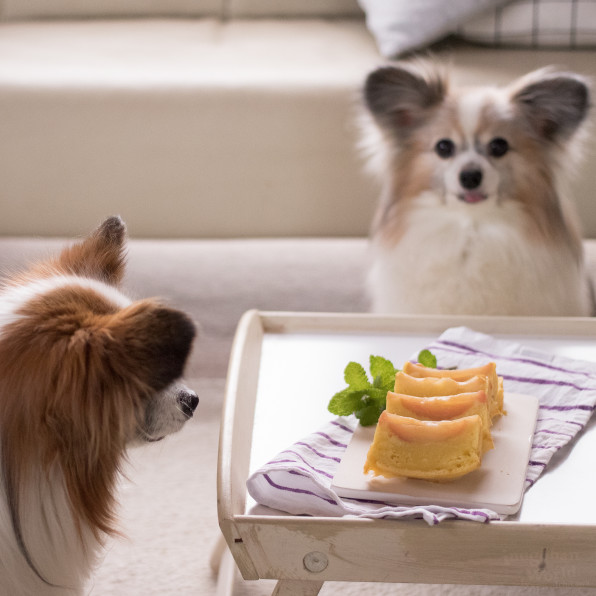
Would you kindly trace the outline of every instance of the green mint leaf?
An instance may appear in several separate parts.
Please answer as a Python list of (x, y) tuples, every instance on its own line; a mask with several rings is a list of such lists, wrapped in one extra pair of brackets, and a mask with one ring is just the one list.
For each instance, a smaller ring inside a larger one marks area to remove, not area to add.
[(370, 384), (365, 369), (359, 364), (355, 362), (349, 362), (344, 371), (344, 379), (351, 389), (356, 390), (364, 389), (370, 386)]
[(369, 398), (377, 403), (382, 404), (384, 409), (385, 406), (387, 391), (385, 388), (379, 388), (371, 387), (365, 391), (366, 394)]
[(348, 386), (343, 390), (335, 394), (331, 399), (328, 405), (328, 410), (333, 414), (341, 416), (355, 415), (363, 426), (369, 426), (377, 423), (380, 415), (386, 406), (387, 390), (393, 390), (397, 370), (390, 361), (382, 357), (370, 355), (370, 370), (373, 380), (371, 384), (363, 366), (355, 362), (349, 362), (344, 371), (344, 379)]
[(328, 411), (339, 416), (349, 416), (357, 409), (361, 407), (363, 392), (360, 391), (356, 392), (348, 388), (335, 394), (331, 399), (328, 405)]
[(429, 350), (425, 349), (419, 353), (418, 358), (418, 362), (424, 366), (430, 368), (437, 368), (437, 359)]
[(377, 388), (382, 388), (384, 384), (383, 381), (383, 377), (380, 375), (376, 376), (375, 375), (372, 385), (372, 387)]
[(395, 378), (397, 371), (391, 361), (380, 356), (376, 356), (370, 355), (370, 370), (373, 377), (375, 379), (374, 384), (375, 387), (382, 387), (387, 389), (385, 390), (392, 390), (394, 386)]
[(382, 407), (373, 400), (373, 403), (366, 405), (355, 412), (355, 416), (359, 421), (362, 426), (370, 426), (376, 424), (381, 414), (384, 409), (384, 406)]
[(366, 406), (374, 404), (382, 409), (385, 409), (386, 397), (387, 391), (370, 387), (366, 389), (355, 391), (350, 388), (347, 388), (335, 394), (331, 399), (328, 405), (328, 411), (333, 414), (340, 416), (348, 416), (354, 413), (358, 410)]

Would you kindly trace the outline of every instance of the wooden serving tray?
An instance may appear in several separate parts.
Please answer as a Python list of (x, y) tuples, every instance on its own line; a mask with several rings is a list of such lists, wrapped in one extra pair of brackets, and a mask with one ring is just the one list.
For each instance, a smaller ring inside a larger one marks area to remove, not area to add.
[(464, 325), (478, 331), (513, 340), (536, 349), (596, 362), (596, 320), (580, 318), (393, 316), (311, 313), (278, 313), (250, 311), (240, 320), (231, 355), (221, 429), (218, 469), (218, 513), (221, 530), (244, 579), (280, 579), (275, 594), (317, 594), (323, 581), (366, 581), (473, 584), (596, 586), (594, 563), (596, 556), (596, 475), (592, 473), (596, 448), (596, 426), (593, 422), (558, 456), (526, 495), (518, 515), (503, 521), (485, 524), (450, 520), (432, 527), (421, 521), (404, 521), (292, 516), (254, 504), (246, 493), (247, 476), (279, 452), (333, 418), (325, 409), (331, 395), (342, 388), (343, 369), (350, 359), (365, 363), (370, 353), (386, 356), (398, 365), (450, 327)]

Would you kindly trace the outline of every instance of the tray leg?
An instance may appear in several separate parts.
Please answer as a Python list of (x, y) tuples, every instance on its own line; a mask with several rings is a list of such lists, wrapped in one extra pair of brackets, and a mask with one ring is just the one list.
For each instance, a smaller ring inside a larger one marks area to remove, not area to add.
[(279, 580), (273, 592), (272, 596), (317, 596), (323, 585), (323, 581), (295, 580)]

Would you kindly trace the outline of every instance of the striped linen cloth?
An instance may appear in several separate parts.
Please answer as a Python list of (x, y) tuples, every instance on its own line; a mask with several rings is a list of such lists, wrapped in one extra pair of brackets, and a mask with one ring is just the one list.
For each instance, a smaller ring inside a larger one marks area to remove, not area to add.
[[(449, 329), (428, 347), (436, 356), (440, 368), (469, 368), (495, 360), (499, 376), (503, 377), (505, 391), (535, 395), (539, 398), (540, 406), (525, 484), (526, 489), (536, 482), (554, 454), (570, 441), (588, 422), (596, 403), (596, 364), (549, 354), (506, 340), (499, 340), (463, 327)], [(286, 449), (254, 473), (247, 481), (248, 492), (257, 503), (296, 515), (423, 519), (430, 524), (436, 524), (445, 519), (456, 518), (482, 522), (500, 519), (498, 513), (485, 509), (469, 509), (439, 506), (399, 506), (377, 501), (341, 498), (330, 488), (335, 471), (357, 425), (354, 416), (331, 421), (322, 428)]]

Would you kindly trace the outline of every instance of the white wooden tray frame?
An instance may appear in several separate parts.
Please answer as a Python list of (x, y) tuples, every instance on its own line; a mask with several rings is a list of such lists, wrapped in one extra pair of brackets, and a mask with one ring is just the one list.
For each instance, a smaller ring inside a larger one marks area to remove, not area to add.
[[(528, 334), (549, 337), (575, 336), (596, 338), (596, 319), (574, 318), (462, 317), (425, 316), (391, 317), (364, 314), (280, 313), (248, 311), (239, 323), (231, 354), (220, 435), (217, 488), (219, 525), (233, 558), (244, 580), (278, 579), (275, 595), (317, 595), (324, 581), (475, 584), (483, 585), (596, 586), (596, 524), (497, 522), (485, 524), (449, 520), (431, 528), (423, 521), (400, 521), (246, 514), (246, 482), (249, 471), (252, 431), (262, 343), (265, 333), (327, 332), (332, 333), (378, 332), (439, 334), (451, 326), (466, 325), (483, 332), (513, 335)], [(304, 563), (307, 556), (324, 561), (322, 570), (310, 571)], [(220, 577), (219, 594), (229, 594), (231, 580)], [(229, 563), (222, 567), (229, 572), (233, 567)]]

